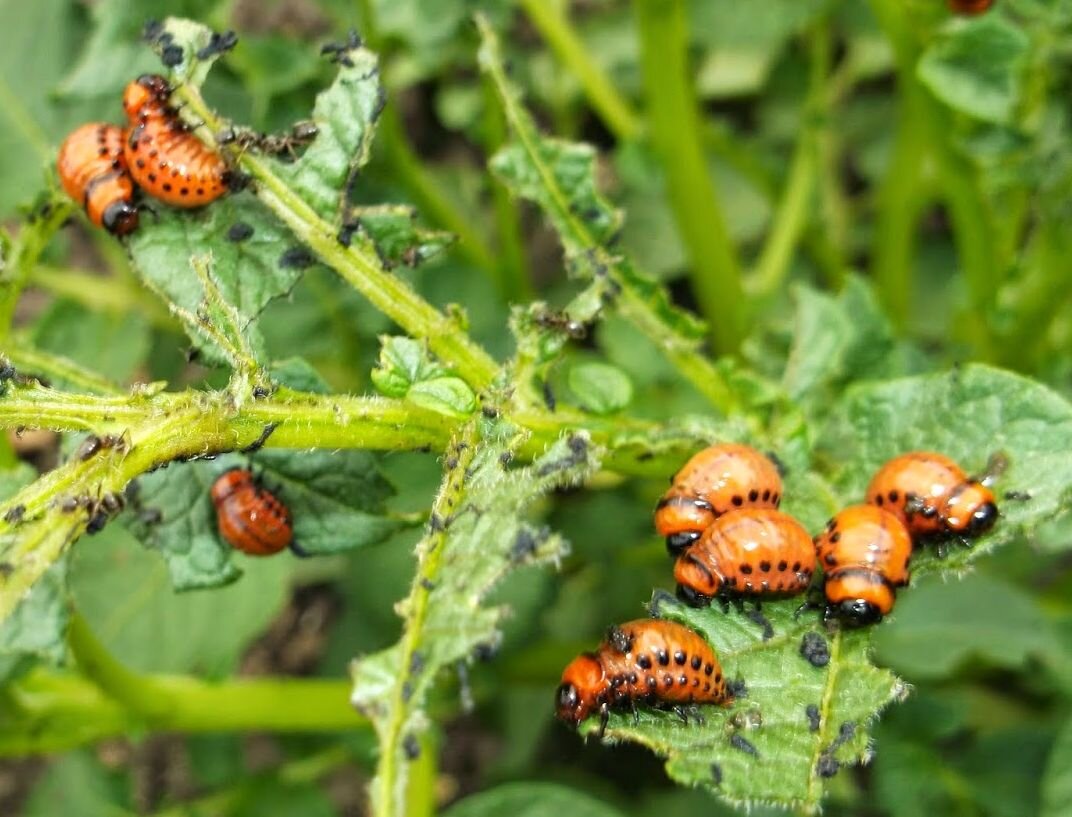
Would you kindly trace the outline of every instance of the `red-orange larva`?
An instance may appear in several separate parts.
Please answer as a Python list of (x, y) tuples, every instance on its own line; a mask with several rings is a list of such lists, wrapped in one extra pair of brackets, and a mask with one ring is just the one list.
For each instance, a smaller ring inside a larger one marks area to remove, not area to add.
[(987, 11), (993, 5), (993, 0), (949, 0), (949, 7), (953, 12), (958, 14), (972, 16), (981, 14)]
[(637, 702), (675, 707), (698, 703), (729, 705), (732, 700), (721, 666), (713, 650), (704, 639), (687, 627), (664, 620), (640, 619), (610, 628), (605, 639), (595, 652), (581, 654), (565, 667), (556, 696), (556, 716), (574, 727), (595, 711), (600, 714), (602, 735), (611, 709), (630, 708), (635, 712)]
[(139, 220), (137, 207), (133, 204), (134, 184), (128, 172), (123, 153), (121, 128), (103, 123), (88, 123), (71, 132), (61, 145), (57, 160), (57, 167), (61, 182), (68, 195), (84, 208), (91, 222), (118, 236), (128, 235), (137, 228)]
[(222, 156), (209, 148), (189, 129), (169, 103), (171, 88), (163, 77), (156, 75), (144, 75), (128, 85), (124, 92), (123, 102), (130, 126), (124, 141), (124, 151), (130, 174), (136, 183), (149, 195), (175, 207), (190, 208), (205, 205), (225, 194), (228, 190), (229, 170)]
[(211, 497), (216, 509), (218, 529), (222, 538), (235, 548), (253, 556), (271, 555), (293, 545), (292, 521), (288, 508), (273, 494), (258, 484), (252, 472), (247, 469), (233, 469), (223, 473), (211, 487)]
[(971, 478), (953, 460), (939, 453), (918, 451), (895, 457), (882, 466), (869, 484), (866, 495), (867, 502), (890, 511), (899, 517), (914, 537), (957, 537), (963, 541), (982, 534), (991, 528), (998, 518), (998, 511), (994, 495), (988, 485), (1005, 463), (1001, 457), (994, 458), (989, 466), (990, 474), (980, 479)]
[(777, 467), (769, 458), (747, 445), (722, 443), (710, 446), (693, 456), (671, 480), (671, 487), (660, 500), (656, 508), (655, 523), (658, 533), (666, 538), (667, 549), (673, 555), (677, 555), (698, 538), (717, 517), (731, 510), (750, 507), (777, 509), (782, 493), (782, 481)]
[(830, 520), (822, 533), (815, 537), (815, 547), (825, 575), (824, 591), (826, 598), (825, 619), (836, 618), (851, 626), (860, 626), (877, 622), (892, 610), (897, 589), (908, 584), (912, 542), (910, 535), (898, 516), (874, 505), (856, 505), (843, 510)]
[(794, 518), (778, 510), (753, 508), (731, 511), (721, 516), (708, 527), (700, 538), (678, 557), (674, 571), (680, 597), (692, 606), (704, 605), (717, 598), (723, 601), (746, 596), (757, 597), (772, 594), (790, 595), (802, 592), (808, 587), (815, 569), (815, 552), (811, 536)]

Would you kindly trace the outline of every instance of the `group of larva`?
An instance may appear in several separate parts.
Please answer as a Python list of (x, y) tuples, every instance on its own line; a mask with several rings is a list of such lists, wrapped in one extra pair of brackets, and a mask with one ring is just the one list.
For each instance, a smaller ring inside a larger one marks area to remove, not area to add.
[[(676, 559), (674, 571), (679, 597), (692, 606), (753, 600), (804, 593), (810, 587), (817, 563), (822, 566), (822, 603), (807, 602), (800, 608), (822, 607), (824, 622), (857, 627), (875, 623), (892, 610), (897, 588), (907, 585), (913, 548), (922, 542), (955, 539), (964, 543), (990, 529), (999, 515), (991, 485), (1004, 461), (993, 457), (986, 476), (971, 478), (952, 459), (934, 452), (912, 452), (890, 459), (874, 476), (866, 492), (866, 504), (853, 505), (837, 513), (814, 539), (794, 517), (778, 510), (782, 496), (782, 476), (772, 459), (743, 444), (715, 444), (696, 454), (672, 479), (655, 512), (655, 527)], [(696, 703), (730, 704), (733, 697), (715, 652), (703, 638), (683, 625), (663, 620), (643, 619), (612, 627), (597, 650), (574, 659), (564, 670), (556, 698), (556, 716), (573, 726), (598, 711), (604, 728), (611, 708), (635, 707), (638, 701), (672, 707)]]
[(228, 191), (231, 174), (222, 156), (208, 148), (187, 126), (169, 102), (172, 89), (164, 77), (157, 75), (144, 75), (127, 85), (123, 95), (123, 105), (128, 121), (126, 128), (104, 123), (86, 123), (69, 134), (59, 150), (57, 165), (60, 178), (66, 193), (83, 206), (92, 223), (120, 236), (128, 235), (138, 227), (139, 213), (134, 199), (138, 190), (172, 206), (190, 208), (208, 204)]

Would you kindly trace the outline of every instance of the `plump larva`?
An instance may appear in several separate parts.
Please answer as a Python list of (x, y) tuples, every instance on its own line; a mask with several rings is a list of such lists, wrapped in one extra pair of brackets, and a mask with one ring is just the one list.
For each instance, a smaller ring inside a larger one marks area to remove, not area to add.
[(228, 192), (229, 171), (222, 157), (210, 149), (192, 133), (169, 103), (171, 88), (163, 77), (156, 75), (144, 75), (128, 85), (124, 93), (123, 103), (129, 122), (129, 129), (123, 143), (125, 158), (132, 178), (148, 194), (168, 204), (183, 208), (198, 207), (209, 203)]
[(611, 708), (636, 708), (637, 702), (678, 707), (690, 704), (728, 704), (733, 701), (716, 654), (704, 639), (688, 628), (672, 622), (652, 619), (642, 619), (611, 627), (597, 651), (581, 654), (565, 668), (556, 697), (557, 718), (575, 726), (597, 710), (601, 718), (601, 735)]
[(778, 510), (753, 508), (733, 511), (719, 517), (705, 530), (701, 537), (677, 558), (674, 572), (681, 598), (695, 606), (707, 604), (713, 599), (772, 594), (790, 595), (802, 592), (808, 587), (815, 569), (815, 552), (811, 536), (794, 518)]
[(274, 554), (294, 544), (290, 511), (276, 496), (258, 484), (252, 472), (247, 469), (233, 469), (223, 473), (211, 487), (211, 497), (216, 509), (218, 526), (221, 537), (236, 549), (255, 556), (265, 556)]
[(782, 493), (782, 482), (777, 467), (770, 459), (749, 446), (738, 444), (715, 444), (701, 451), (692, 457), (671, 480), (671, 486), (658, 503), (655, 514), (655, 522), (658, 533), (666, 538), (668, 550), (675, 556), (697, 539), (716, 518), (729, 511), (742, 508), (778, 508)]
[(993, 0), (949, 0), (949, 7), (955, 13), (965, 15), (977, 15), (986, 12), (993, 5)]
[(137, 207), (133, 204), (134, 184), (127, 168), (124, 156), (122, 132), (118, 127), (102, 123), (87, 123), (69, 134), (60, 147), (57, 160), (57, 167), (61, 182), (68, 195), (84, 209), (91, 222), (118, 236), (128, 235), (138, 227), (139, 220)]
[(910, 535), (899, 517), (874, 505), (856, 505), (843, 510), (830, 520), (822, 533), (815, 537), (815, 545), (825, 576), (824, 591), (826, 599), (825, 619), (836, 618), (851, 626), (860, 626), (877, 622), (892, 610), (897, 588), (908, 585), (912, 542)]
[(916, 451), (893, 458), (877, 472), (867, 489), (867, 502), (890, 511), (899, 517), (913, 537), (950, 536), (964, 540), (980, 535), (990, 529), (997, 520), (998, 514), (995, 498), (988, 485), (1003, 464), (1000, 458), (993, 459), (989, 467), (992, 473), (980, 479), (971, 478), (953, 460), (939, 453)]

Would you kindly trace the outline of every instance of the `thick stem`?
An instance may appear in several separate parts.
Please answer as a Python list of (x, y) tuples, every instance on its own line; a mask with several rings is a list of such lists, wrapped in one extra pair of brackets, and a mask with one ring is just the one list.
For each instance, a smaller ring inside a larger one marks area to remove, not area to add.
[(714, 348), (719, 353), (736, 353), (744, 334), (744, 321), (741, 276), (736, 252), (729, 235), (701, 142), (701, 129), (697, 103), (690, 80), (687, 49), (688, 44), (683, 0), (635, 0), (636, 17), (640, 33), (641, 61), (648, 108), (649, 132), (666, 176), (671, 206), (689, 258), (692, 285), (702, 313), (709, 324)]
[[(419, 296), (408, 284), (385, 270), (373, 251), (356, 241), (348, 248), (339, 243), (333, 226), (323, 219), (260, 159), (248, 152), (236, 153), (235, 160), (255, 179), (258, 198), (323, 261), (412, 337), (427, 339), (429, 346), (441, 359), (457, 368), (459, 376), (478, 389), (486, 387), (495, 377), (499, 366), (486, 352), (470, 339), (458, 322), (441, 313)], [(190, 86), (181, 86), (176, 94), (189, 105), (192, 113), (205, 122), (208, 131), (215, 133), (220, 129), (220, 121), (204, 102), (198, 91)]]
[(603, 122), (619, 141), (629, 141), (639, 137), (642, 127), (640, 119), (630, 105), (619, 93), (602, 69), (591, 57), (591, 51), (580, 38), (564, 12), (563, 4), (554, 0), (521, 0), (521, 5), (527, 15), (558, 59), (571, 71), (580, 83), (590, 103)]

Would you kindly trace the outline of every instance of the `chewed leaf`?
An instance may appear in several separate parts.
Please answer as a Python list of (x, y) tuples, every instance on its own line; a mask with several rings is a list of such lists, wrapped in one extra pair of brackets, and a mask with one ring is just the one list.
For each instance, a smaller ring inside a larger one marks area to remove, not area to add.
[[(636, 724), (631, 713), (612, 713), (606, 737), (642, 743), (667, 760), (667, 773), (680, 784), (706, 787), (735, 805), (766, 803), (810, 813), (818, 811), (825, 781), (845, 766), (868, 759), (868, 726), (883, 707), (904, 694), (904, 685), (890, 672), (874, 667), (868, 659), (869, 631), (825, 632), (813, 614), (793, 618), (799, 599), (764, 604), (763, 612), (774, 632), (764, 641), (762, 628), (739, 612), (722, 613), (717, 607), (700, 610), (687, 608), (665, 593), (657, 593), (652, 602), (653, 613), (696, 629), (714, 648), (726, 677), (737, 692), (730, 707), (705, 706), (697, 710), (704, 720), (685, 723), (675, 713), (642, 707)], [(598, 718), (591, 718), (580, 727), (586, 735), (598, 732)]]
[(362, 233), (371, 239), (382, 262), (388, 268), (400, 265), (415, 266), (437, 255), (454, 242), (454, 236), (449, 233), (422, 228), (416, 222), (416, 213), (412, 208), (401, 205), (380, 205), (375, 207), (365, 206), (353, 208), (349, 214), (349, 226)]
[[(862, 501), (867, 485), (878, 468), (889, 458), (913, 450), (937, 451), (953, 458), (969, 473), (982, 474), (991, 455), (1001, 454), (1009, 465), (995, 484), (1001, 516), (992, 532), (975, 541), (971, 548), (955, 547), (943, 561), (931, 557), (926, 551), (914, 564), (914, 572), (956, 572), (999, 545), (1031, 537), (1036, 529), (1069, 507), (1072, 463), (1067, 453), (1072, 447), (1072, 405), (1049, 388), (1017, 375), (981, 365), (972, 365), (944, 374), (915, 377), (851, 388), (819, 436), (819, 449), (830, 468), (834, 484), (846, 503)], [(1006, 491), (1026, 492), (1030, 499), (1003, 499)]]
[[(182, 211), (160, 205), (156, 216), (146, 215), (142, 226), (130, 239), (128, 245), (134, 266), (148, 285), (182, 310), (196, 315), (205, 297), (203, 284), (190, 268), (189, 258), (211, 252), (213, 275), (221, 294), (244, 322), (247, 339), (257, 344), (254, 321), (268, 302), (289, 292), (299, 280), (304, 270), (314, 262), (312, 256), (295, 241), (287, 229), (277, 221), (247, 192), (228, 196), (196, 211)], [(193, 333), (194, 343), (217, 354), (214, 345)]]
[[(384, 503), (394, 490), (380, 474), (374, 456), (363, 451), (329, 452), (261, 451), (252, 466), (266, 487), (285, 503), (292, 514), (295, 543), (308, 555), (339, 552), (380, 542), (408, 523), (385, 515)], [(139, 490), (127, 517), (130, 527), (143, 542), (162, 553), (168, 565), (174, 588), (181, 590), (220, 586), (235, 580), (241, 575), (233, 549), (218, 536), (215, 510), (208, 493), (214, 480), (229, 467), (250, 467), (249, 459), (231, 454), (210, 463), (174, 464), (139, 480)]]

